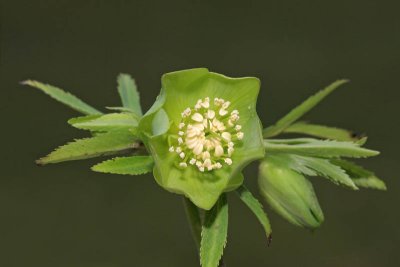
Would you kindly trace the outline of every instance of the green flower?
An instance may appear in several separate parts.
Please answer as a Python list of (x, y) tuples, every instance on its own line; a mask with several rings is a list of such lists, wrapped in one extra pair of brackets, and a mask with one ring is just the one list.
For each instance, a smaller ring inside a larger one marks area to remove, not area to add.
[(211, 72), (204, 68), (199, 68), (163, 74), (161, 92), (152, 108), (144, 115), (139, 124), (144, 143), (154, 158), (155, 164), (153, 172), (156, 180), (166, 190), (187, 196), (198, 207), (208, 210), (213, 206), (223, 192), (232, 191), (242, 184), (243, 180), (242, 170), (249, 162), (264, 157), (264, 150), (261, 123), (256, 112), (256, 103), (260, 85), (259, 79), (253, 77), (237, 78), (231, 78)]

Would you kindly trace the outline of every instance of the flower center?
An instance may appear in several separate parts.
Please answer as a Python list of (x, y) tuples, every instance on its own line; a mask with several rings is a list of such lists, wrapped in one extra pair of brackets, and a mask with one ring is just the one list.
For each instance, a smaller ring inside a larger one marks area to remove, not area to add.
[(230, 102), (219, 98), (215, 98), (212, 104), (208, 96), (204, 99), (199, 99), (193, 108), (187, 108), (181, 113), (182, 119), (178, 126), (179, 130), (177, 139), (174, 141), (175, 145), (169, 148), (169, 152), (178, 154), (181, 160), (178, 166), (185, 168), (191, 165), (197, 167), (199, 171), (204, 172), (205, 170), (209, 171), (222, 168), (223, 164), (230, 165), (233, 163), (231, 157), (235, 149), (235, 143), (243, 139), (244, 134), (241, 130), (241, 125), (237, 124), (240, 117), (238, 110), (229, 111)]

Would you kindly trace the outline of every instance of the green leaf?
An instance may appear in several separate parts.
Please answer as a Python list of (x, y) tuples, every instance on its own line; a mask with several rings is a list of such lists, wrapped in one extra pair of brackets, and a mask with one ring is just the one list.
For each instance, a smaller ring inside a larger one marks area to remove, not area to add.
[(139, 93), (135, 82), (134, 79), (132, 79), (130, 75), (126, 74), (120, 74), (117, 79), (118, 85), (118, 91), (120, 95), (122, 102), (123, 106), (133, 111), (137, 116), (141, 117), (142, 115), (142, 109), (141, 109)]
[(266, 213), (265, 213), (261, 204), (244, 185), (240, 186), (236, 191), (241, 199), (254, 214), (257, 218), (263, 227), (267, 236), (267, 240), (268, 245), (270, 244), (271, 240), (271, 236), (272, 232), (269, 220)]
[(384, 182), (380, 179), (372, 172), (352, 162), (346, 160), (338, 159), (333, 159), (332, 163), (337, 165), (344, 169), (351, 178), (356, 185), (360, 187), (376, 189), (381, 190), (387, 190), (387, 188)]
[(147, 173), (152, 171), (153, 166), (154, 162), (151, 156), (132, 156), (130, 157), (118, 157), (108, 160), (102, 162), (92, 167), (92, 170), (97, 172), (118, 174), (129, 175), (138, 175)]
[(339, 141), (329, 140), (320, 140), (309, 138), (296, 138), (294, 139), (270, 139), (264, 140), (264, 143), (267, 153), (285, 153), (296, 154), (315, 157), (322, 157), (326, 158), (339, 157), (353, 157), (355, 158), (377, 156), (380, 152), (360, 147), (357, 143)]
[(114, 131), (94, 136), (95, 137), (80, 139), (76, 140), (58, 148), (46, 156), (36, 161), (38, 164), (42, 165), (50, 163), (56, 163), (65, 161), (78, 160), (113, 154), (120, 151), (135, 148), (137, 145), (136, 140), (138, 139), (130, 132), (125, 130), (123, 131)]
[(206, 211), (204, 224), (202, 230), (202, 235), (200, 253), (200, 259), (202, 267), (217, 267), (219, 262), (222, 257), (223, 251), (227, 241), (228, 219), (228, 205), (226, 195), (222, 194), (217, 202), (214, 207), (210, 211)]
[(267, 138), (275, 136), (279, 134), (309, 111), (314, 107), (332, 92), (337, 88), (343, 84), (348, 82), (348, 80), (338, 80), (328, 86), (314, 95), (310, 97), (298, 106), (292, 110), (285, 116), (279, 120), (276, 124), (264, 129), (263, 134), (264, 138)]
[(93, 115), (75, 118), (69, 120), (68, 123), (74, 127), (80, 129), (95, 131), (109, 131), (121, 129), (127, 129), (137, 127), (138, 123), (136, 117), (129, 113), (110, 113), (112, 114), (107, 114), (100, 116), (93, 116)]
[(317, 158), (283, 153), (281, 154), (271, 154), (267, 156), (267, 160), (272, 159), (275, 161), (279, 161), (281, 165), (285, 165), (293, 170), (306, 175), (313, 176), (321, 176), (327, 178), (336, 184), (341, 184), (349, 187), (355, 190), (358, 189), (352, 180), (346, 173), (343, 169), (333, 164), (327, 159)]
[(23, 85), (28, 85), (36, 88), (47, 94), (56, 100), (60, 102), (81, 113), (89, 115), (98, 114), (102, 114), (101, 112), (87, 104), (75, 96), (56, 87), (36, 81), (32, 80), (27, 80), (22, 82)]
[(116, 107), (106, 106), (105, 108), (109, 110), (116, 111), (125, 112), (134, 113), (134, 111), (132, 109), (124, 107)]
[(67, 122), (72, 126), (75, 124), (86, 123), (98, 118), (99, 118), (103, 115), (98, 114), (100, 115), (90, 115), (75, 117), (68, 120)]
[(311, 229), (319, 227), (324, 219), (323, 213), (320, 207), (312, 185), (304, 176), (294, 171), (272, 158), (270, 158), (261, 162), (258, 182), (261, 194), (273, 209), (284, 218), (295, 225)]
[(352, 132), (348, 130), (320, 125), (313, 124), (309, 124), (305, 122), (298, 122), (293, 124), (286, 128), (283, 132), (285, 133), (289, 133), (304, 134), (321, 138), (326, 139), (341, 141), (359, 142), (367, 137), (363, 135), (359, 135)]

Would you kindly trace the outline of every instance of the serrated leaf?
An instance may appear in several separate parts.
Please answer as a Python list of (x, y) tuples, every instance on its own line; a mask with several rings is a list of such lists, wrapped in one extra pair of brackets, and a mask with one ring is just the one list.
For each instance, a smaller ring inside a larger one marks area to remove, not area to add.
[(95, 131), (109, 131), (121, 129), (128, 129), (137, 127), (138, 123), (136, 117), (129, 113), (112, 113), (99, 116), (87, 116), (70, 119), (68, 122), (70, 124), (74, 127), (80, 129)]
[(267, 237), (267, 241), (268, 245), (270, 244), (271, 240), (271, 236), (272, 232), (270, 223), (266, 213), (265, 213), (261, 204), (244, 185), (243, 185), (236, 190), (240, 198), (246, 205), (254, 214), (257, 218), (263, 227)]
[(153, 166), (154, 162), (151, 156), (132, 156), (130, 157), (118, 157), (108, 160), (104, 161), (93, 166), (92, 170), (97, 172), (117, 174), (132, 175), (138, 175), (147, 173), (152, 171)]
[(68, 120), (67, 123), (71, 125), (72, 127), (74, 124), (85, 123), (91, 121), (98, 118), (102, 116), (102, 115), (98, 114), (100, 115), (90, 115), (75, 117)]
[(267, 153), (283, 153), (296, 154), (315, 157), (331, 158), (334, 157), (353, 157), (355, 158), (376, 156), (380, 152), (368, 149), (360, 147), (357, 143), (339, 141), (329, 140), (320, 140), (309, 138), (295, 138), (293, 139), (268, 139), (264, 141), (264, 143)]
[(351, 178), (356, 185), (360, 187), (376, 189), (381, 190), (386, 190), (387, 188), (384, 182), (380, 179), (372, 172), (350, 161), (339, 159), (333, 159), (332, 163), (337, 165), (344, 169)]
[(124, 107), (129, 109), (133, 111), (137, 116), (141, 117), (142, 115), (142, 111), (140, 103), (140, 99), (136, 84), (134, 80), (130, 75), (126, 74), (120, 74), (117, 79), (118, 85), (118, 91), (121, 98), (122, 103)]
[(40, 90), (50, 96), (54, 99), (60, 102), (81, 113), (89, 115), (102, 114), (101, 112), (87, 104), (75, 96), (56, 87), (48, 84), (44, 84), (40, 82), (32, 80), (22, 81), (22, 85), (28, 85), (36, 88)]
[(264, 129), (263, 134), (264, 138), (267, 138), (275, 136), (279, 134), (309, 111), (314, 107), (332, 92), (336, 89), (343, 84), (348, 82), (348, 80), (338, 80), (323, 89), (303, 102), (292, 110), (286, 115), (277, 122), (276, 124)]
[(211, 210), (206, 211), (205, 215), (204, 224), (202, 228), (202, 235), (200, 251), (200, 259), (202, 267), (217, 267), (219, 262), (222, 257), (223, 251), (227, 241), (228, 219), (228, 205), (226, 195), (222, 194), (217, 202)]
[(286, 133), (291, 133), (304, 134), (325, 139), (328, 139), (340, 141), (345, 141), (358, 142), (366, 137), (363, 135), (355, 134), (354, 132), (347, 130), (334, 127), (330, 127), (321, 125), (311, 124), (304, 122), (298, 122), (293, 124), (286, 128), (283, 132)]
[(134, 110), (130, 109), (132, 108), (122, 107), (112, 107), (106, 106), (105, 108), (109, 110), (122, 112), (126, 112), (130, 113), (136, 117), (138, 121), (140, 118), (140, 116), (136, 115)]
[(352, 180), (346, 173), (343, 169), (333, 164), (327, 159), (303, 156), (291, 154), (271, 154), (266, 157), (267, 160), (272, 159), (282, 165), (286, 166), (291, 169), (300, 173), (310, 176), (321, 176), (327, 178), (331, 181), (336, 184), (341, 184), (349, 187), (355, 190), (358, 189)]
[(114, 131), (94, 136), (95, 137), (80, 139), (76, 140), (58, 148), (46, 156), (36, 161), (38, 164), (42, 165), (50, 163), (56, 163), (65, 161), (78, 160), (113, 154), (123, 150), (135, 148), (137, 145), (137, 138), (130, 132), (126, 130), (121, 131)]

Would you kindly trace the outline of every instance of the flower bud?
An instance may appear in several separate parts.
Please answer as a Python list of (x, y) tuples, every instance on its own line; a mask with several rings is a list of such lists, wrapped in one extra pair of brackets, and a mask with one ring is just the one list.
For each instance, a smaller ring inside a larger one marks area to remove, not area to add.
[(320, 207), (312, 185), (304, 176), (290, 169), (281, 162), (277, 162), (269, 157), (260, 164), (260, 171), (258, 180), (260, 192), (271, 207), (279, 214), (293, 224), (303, 227), (312, 229), (320, 226), (324, 219), (323, 213)]

